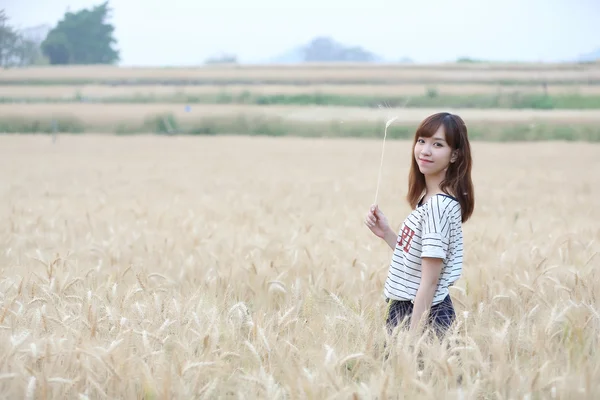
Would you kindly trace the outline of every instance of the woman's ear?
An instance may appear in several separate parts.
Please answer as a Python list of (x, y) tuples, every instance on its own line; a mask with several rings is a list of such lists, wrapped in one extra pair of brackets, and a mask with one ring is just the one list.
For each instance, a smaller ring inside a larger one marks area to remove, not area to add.
[(457, 160), (459, 153), (459, 151), (458, 150), (454, 150), (452, 153), (451, 157), (450, 162), (453, 163)]

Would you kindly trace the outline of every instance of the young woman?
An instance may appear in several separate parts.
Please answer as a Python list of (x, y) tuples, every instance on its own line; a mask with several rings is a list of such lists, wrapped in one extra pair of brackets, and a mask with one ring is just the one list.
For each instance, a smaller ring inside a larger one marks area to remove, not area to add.
[(376, 236), (384, 239), (393, 251), (393, 255), (384, 289), (384, 294), (388, 303), (387, 327), (389, 332), (406, 319), (410, 333), (418, 333), (422, 317), (427, 317), (427, 326), (432, 328), (442, 337), (455, 318), (455, 312), (449, 294), (449, 287), (462, 275), (463, 243), (462, 226), (470, 217), (474, 209), (474, 193), (471, 175), (472, 160), (466, 125), (459, 116), (448, 113), (437, 113), (426, 118), (417, 129), (413, 142), (407, 199), (412, 211), (404, 221), (399, 233), (393, 232), (386, 217), (376, 204), (372, 205), (364, 222)]

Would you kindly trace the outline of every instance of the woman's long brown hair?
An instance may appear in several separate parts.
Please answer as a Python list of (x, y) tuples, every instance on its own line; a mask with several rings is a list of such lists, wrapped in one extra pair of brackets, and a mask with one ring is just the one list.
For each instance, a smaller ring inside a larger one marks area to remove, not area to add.
[(414, 156), (414, 147), (419, 137), (427, 138), (432, 137), (442, 124), (443, 125), (447, 144), (458, 154), (455, 162), (449, 164), (444, 180), (440, 183), (440, 188), (443, 192), (456, 198), (460, 204), (463, 223), (467, 221), (473, 213), (475, 201), (473, 184), (471, 177), (472, 159), (466, 124), (459, 116), (444, 112), (431, 115), (421, 122), (416, 131), (411, 150), (411, 165), (409, 176), (407, 199), (413, 210), (417, 205), (426, 188), (425, 177), (420, 171)]

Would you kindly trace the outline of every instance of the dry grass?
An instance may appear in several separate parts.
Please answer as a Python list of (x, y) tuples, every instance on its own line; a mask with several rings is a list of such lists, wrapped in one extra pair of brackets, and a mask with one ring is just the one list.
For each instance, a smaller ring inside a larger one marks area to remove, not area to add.
[[(600, 394), (600, 364), (598, 360), (600, 231), (599, 186), (589, 179), (600, 174), (599, 145), (546, 143), (509, 145), (474, 143), (477, 206), (473, 219), (465, 225), (465, 273), (452, 292), (459, 319), (451, 346), (421, 342), (426, 368), (418, 374), (413, 353), (400, 340), (386, 363), (382, 357), (384, 303), (381, 296), (391, 252), (362, 225), (363, 215), (373, 199), (381, 149), (381, 141), (244, 138), (61, 136), (54, 145), (47, 136), (1, 136), (0, 141), (0, 230), (1, 245), (0, 309), (1, 347), (0, 390), (8, 398), (271, 398), (367, 398), (570, 399), (597, 398)], [(379, 204), (397, 227), (408, 211), (404, 200), (409, 149), (408, 143), (388, 141)]]
[[(416, 84), (394, 85), (375, 85), (365, 84), (363, 85), (201, 85), (197, 86), (149, 85), (119, 86), (85, 85), (65, 85), (7, 86), (2, 89), (2, 97), (11, 98), (45, 98), (50, 99), (71, 98), (78, 96), (99, 98), (145, 96), (201, 95), (225, 93), (238, 94), (249, 92), (256, 95), (261, 94), (269, 95), (278, 94), (304, 94), (323, 93), (327, 94), (388, 96), (423, 95), (432, 87), (441, 95), (461, 95), (511, 93), (544, 94), (544, 88), (540, 85), (523, 85), (505, 86), (489, 84), (438, 84), (430, 85)], [(566, 94), (595, 95), (600, 94), (600, 86), (590, 85), (549, 85), (546, 92), (551, 95)]]
[(57, 80), (139, 80), (148, 79), (166, 81), (179, 80), (208, 80), (221, 81), (250, 80), (264, 83), (286, 81), (309, 81), (346, 82), (376, 81), (412, 83), (420, 81), (425, 82), (475, 82), (482, 83), (501, 80), (530, 82), (586, 82), (600, 79), (600, 64), (574, 64), (554, 65), (524, 64), (520, 65), (490, 64), (443, 64), (441, 65), (360, 65), (348, 66), (344, 65), (316, 66), (221, 66), (194, 68), (135, 68), (104, 66), (43, 67), (19, 68), (4, 70), (0, 76), (0, 81), (19, 81), (33, 79), (44, 81)]
[[(387, 108), (375, 109), (351, 107), (321, 106), (291, 106), (275, 105), (271, 106), (251, 105), (222, 105), (204, 104), (192, 106), (191, 111), (187, 113), (183, 104), (106, 104), (62, 103), (60, 104), (0, 104), (0, 115), (7, 117), (44, 119), (49, 118), (72, 117), (80, 120), (87, 126), (106, 126), (120, 123), (133, 124), (141, 123), (148, 117), (164, 113), (171, 113), (184, 123), (191, 123), (205, 117), (235, 116), (240, 115), (274, 117), (293, 121), (314, 122), (331, 121), (342, 122), (365, 121), (385, 121), (394, 116), (399, 116), (399, 123), (417, 123), (428, 115), (441, 110), (428, 108), (400, 109)], [(600, 113), (596, 110), (539, 110), (525, 109), (521, 110), (471, 109), (447, 109), (460, 114), (473, 123), (516, 123), (529, 122), (589, 124), (600, 121)]]

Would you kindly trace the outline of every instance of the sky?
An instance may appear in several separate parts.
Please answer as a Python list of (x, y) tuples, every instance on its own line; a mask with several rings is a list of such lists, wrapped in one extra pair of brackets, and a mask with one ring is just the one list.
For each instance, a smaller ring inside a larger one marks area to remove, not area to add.
[[(186, 66), (202, 64), (206, 58), (224, 53), (237, 55), (239, 61), (251, 63), (264, 62), (303, 44), (318, 36), (328, 36), (343, 44), (360, 46), (391, 61), (407, 57), (416, 62), (430, 63), (452, 61), (464, 56), (488, 60), (549, 62), (571, 60), (600, 47), (600, 0), (310, 0), (211, 0), (179, 0), (157, 1), (153, 7), (150, 0), (110, 0), (113, 23), (123, 66)], [(5, 9), (12, 25), (23, 28), (44, 24), (54, 26), (67, 10), (74, 11), (100, 4), (103, 0), (0, 0), (0, 7)]]

